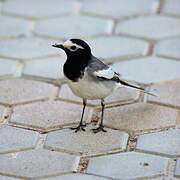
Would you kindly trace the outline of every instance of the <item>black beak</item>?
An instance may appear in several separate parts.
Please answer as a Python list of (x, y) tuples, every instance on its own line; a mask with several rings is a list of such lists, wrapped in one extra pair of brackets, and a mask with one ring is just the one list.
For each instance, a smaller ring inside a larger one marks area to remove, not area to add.
[(61, 44), (53, 44), (55, 45), (51, 45), (54, 47), (64, 49), (64, 46)]

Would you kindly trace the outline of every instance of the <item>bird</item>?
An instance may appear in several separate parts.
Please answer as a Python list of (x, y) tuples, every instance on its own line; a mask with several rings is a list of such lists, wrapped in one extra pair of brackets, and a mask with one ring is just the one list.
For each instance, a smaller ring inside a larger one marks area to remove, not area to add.
[(117, 89), (122, 86), (125, 86), (137, 89), (151, 95), (153, 95), (145, 90), (144, 88), (140, 87), (130, 84), (124, 80), (121, 79), (120, 74), (116, 72), (109, 66), (93, 55), (90, 47), (87, 42), (81, 39), (67, 39), (64, 43), (60, 44), (53, 44), (52, 47), (59, 48), (65, 51), (67, 58), (64, 64), (63, 69), (64, 75), (68, 85), (73, 93), (77, 96), (81, 98), (83, 102), (83, 106), (81, 118), (79, 123), (77, 127), (70, 128), (76, 132), (81, 131), (85, 131), (85, 125), (87, 124), (83, 123), (83, 118), (86, 105), (88, 100), (101, 100), (101, 108), (102, 106), (101, 115), (101, 119), (98, 127), (91, 130), (95, 133), (101, 132), (108, 132), (105, 128), (103, 123), (105, 104), (104, 99), (113, 93)]

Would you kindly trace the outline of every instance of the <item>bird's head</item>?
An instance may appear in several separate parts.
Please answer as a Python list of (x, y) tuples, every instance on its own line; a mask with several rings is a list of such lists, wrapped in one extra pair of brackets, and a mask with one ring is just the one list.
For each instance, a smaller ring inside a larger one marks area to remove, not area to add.
[(70, 59), (77, 58), (90, 58), (91, 56), (91, 49), (88, 44), (84, 41), (80, 39), (68, 39), (70, 40), (66, 40), (64, 43), (60, 44), (56, 44), (52, 45), (53, 47), (60, 48), (64, 50), (68, 58), (72, 58)]

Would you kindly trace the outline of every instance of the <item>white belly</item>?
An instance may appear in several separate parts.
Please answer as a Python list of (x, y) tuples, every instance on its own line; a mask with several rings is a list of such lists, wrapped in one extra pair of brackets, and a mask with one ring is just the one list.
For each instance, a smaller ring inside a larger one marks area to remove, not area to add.
[(80, 80), (77, 82), (73, 82), (69, 80), (68, 79), (68, 84), (70, 88), (75, 95), (80, 97), (84, 99), (94, 100), (97, 99), (103, 99), (111, 94), (117, 87), (117, 83), (112, 81), (92, 81), (92, 79), (88, 80), (88, 82), (86, 78), (82, 79), (78, 79)]

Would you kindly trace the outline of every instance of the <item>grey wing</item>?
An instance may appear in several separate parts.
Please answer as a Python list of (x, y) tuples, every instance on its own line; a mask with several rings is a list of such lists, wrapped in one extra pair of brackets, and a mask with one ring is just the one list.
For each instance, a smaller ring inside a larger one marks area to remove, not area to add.
[(141, 90), (145, 93), (152, 95), (154, 95), (148, 92), (146, 92), (144, 88), (138, 87), (128, 83), (121, 79), (120, 80), (120, 75), (114, 71), (113, 70), (112, 68), (105, 64), (101, 61), (95, 57), (92, 57), (92, 58), (88, 65), (87, 72), (89, 75), (99, 79), (104, 80), (116, 81), (116, 82), (121, 84), (122, 85), (137, 89)]
[(113, 78), (117, 77), (118, 74), (115, 72), (114, 72), (112, 68), (105, 64), (101, 61), (95, 57), (92, 57), (92, 58), (88, 65), (87, 72), (89, 75), (99, 78), (103, 80), (116, 80)]

